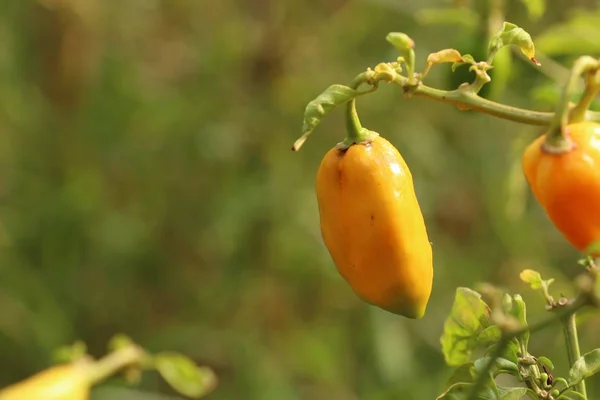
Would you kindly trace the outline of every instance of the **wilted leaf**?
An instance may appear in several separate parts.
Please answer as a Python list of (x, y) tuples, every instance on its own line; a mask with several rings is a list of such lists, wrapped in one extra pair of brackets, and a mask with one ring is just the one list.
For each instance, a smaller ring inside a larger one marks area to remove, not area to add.
[(454, 63), (452, 64), (461, 63), (465, 63), (465, 61), (457, 50), (453, 49), (445, 49), (434, 53), (430, 53), (427, 58), (425, 70), (422, 74), (423, 78), (433, 66), (443, 63)]
[(504, 21), (502, 29), (491, 38), (488, 49), (488, 53), (490, 57), (494, 56), (498, 50), (505, 46), (512, 45), (518, 46), (522, 52), (524, 54), (533, 62), (537, 65), (541, 65), (535, 58), (535, 47), (530, 35), (523, 29), (514, 24)]
[(215, 388), (217, 382), (217, 378), (211, 369), (203, 367), (199, 367), (190, 359), (178, 353), (163, 352), (155, 356), (154, 361), (157, 370), (161, 375), (175, 390), (184, 395), (193, 398), (201, 398)]
[(596, 349), (587, 353), (577, 360), (571, 368), (569, 372), (569, 381), (570, 387), (589, 377), (594, 375), (600, 371), (600, 349)]
[(468, 361), (473, 350), (477, 345), (477, 339), (480, 333), (490, 325), (489, 318), (490, 312), (489, 308), (481, 298), (480, 294), (470, 289), (461, 287), (457, 289), (451, 312), (444, 325), (444, 332), (441, 338), (442, 350), (447, 364), (454, 366), (461, 365)]
[(337, 106), (347, 103), (350, 100), (358, 96), (360, 93), (356, 90), (344, 85), (335, 84), (330, 86), (322, 93), (308, 104), (304, 114), (303, 133), (313, 130), (329, 112)]

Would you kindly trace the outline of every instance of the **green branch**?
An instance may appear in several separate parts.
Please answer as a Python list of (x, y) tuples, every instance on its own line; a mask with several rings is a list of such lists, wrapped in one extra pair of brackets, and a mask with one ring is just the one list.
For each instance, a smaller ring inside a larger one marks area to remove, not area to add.
[[(571, 368), (581, 356), (581, 353), (578, 338), (575, 312), (562, 319), (567, 350), (569, 365)], [(586, 386), (584, 380), (581, 380), (574, 388), (577, 392), (581, 393), (586, 399), (587, 397)]]
[(521, 327), (515, 330), (509, 330), (503, 333), (502, 338), (498, 344), (494, 353), (482, 371), (478, 375), (478, 377), (467, 397), (468, 400), (476, 400), (479, 393), (485, 384), (486, 378), (492, 369), (497, 358), (501, 356), (511, 339), (518, 337), (527, 332), (533, 333), (542, 330), (558, 321), (567, 319), (581, 309), (589, 304), (586, 298), (578, 298), (567, 306), (559, 308), (554, 312), (552, 316), (530, 325)]
[[(451, 104), (462, 110), (472, 110), (477, 111), (503, 119), (526, 124), (542, 126), (548, 126), (553, 119), (555, 113), (549, 112), (539, 112), (510, 106), (485, 99), (468, 89), (459, 88), (455, 90), (449, 91), (436, 89), (422, 84), (415, 86), (410, 85), (407, 78), (399, 75), (394, 82), (402, 87), (405, 92), (417, 96), (423, 97), (442, 102)], [(600, 113), (596, 112), (587, 112), (588, 119), (596, 122), (600, 122)]]

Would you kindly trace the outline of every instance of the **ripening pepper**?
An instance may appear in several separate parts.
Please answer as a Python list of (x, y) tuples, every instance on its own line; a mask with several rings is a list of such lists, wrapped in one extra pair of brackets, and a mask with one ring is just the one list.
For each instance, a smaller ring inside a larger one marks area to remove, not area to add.
[(411, 172), (397, 149), (388, 141), (372, 131), (369, 139), (359, 143), (354, 143), (345, 149), (334, 147), (324, 157), (317, 173), (316, 188), (322, 235), (326, 246), (339, 272), (360, 298), (371, 304), (393, 313), (416, 319), (423, 317), (432, 290), (433, 272), (432, 250), (421, 211), (414, 189)]
[[(570, 149), (559, 152), (554, 152), (544, 147), (545, 135), (539, 137), (530, 144), (523, 154), (522, 163), (524, 173), (534, 196), (544, 209), (550, 219), (556, 227), (571, 244), (580, 251), (584, 251), (595, 242), (600, 241), (600, 124), (591, 122), (579, 122), (565, 126), (563, 133), (571, 145)], [(594, 256), (600, 256), (597, 252)]]
[(72, 364), (63, 364), (55, 366), (40, 372), (24, 380), (0, 390), (0, 400), (89, 400), (90, 386), (86, 368), (84, 364), (76, 363)]

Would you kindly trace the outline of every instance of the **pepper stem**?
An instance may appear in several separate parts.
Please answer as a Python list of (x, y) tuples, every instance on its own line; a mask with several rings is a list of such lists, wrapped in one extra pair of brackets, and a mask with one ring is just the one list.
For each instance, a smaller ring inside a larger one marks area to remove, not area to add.
[[(595, 59), (589, 56), (582, 56), (575, 61), (568, 79), (562, 90), (561, 96), (555, 108), (555, 113), (545, 140), (543, 147), (545, 151), (558, 154), (570, 151), (574, 145), (572, 141), (566, 136), (565, 127), (569, 124), (570, 102), (570, 98), (575, 90), (581, 75), (587, 73), (598, 70), (600, 63)], [(590, 96), (584, 96), (581, 103), (574, 109), (578, 110), (576, 114), (580, 117), (582, 112), (581, 107), (587, 108), (590, 100), (585, 98)], [(585, 115), (585, 110), (582, 114)]]
[[(347, 103), (346, 112), (346, 125), (347, 135), (343, 142), (338, 143), (336, 147), (341, 150), (345, 150), (354, 144), (358, 144), (366, 142), (370, 140), (378, 134), (362, 127), (356, 108), (356, 99), (352, 99)], [(355, 79), (351, 85), (352, 89), (357, 90), (358, 88), (364, 81), (363, 79)]]

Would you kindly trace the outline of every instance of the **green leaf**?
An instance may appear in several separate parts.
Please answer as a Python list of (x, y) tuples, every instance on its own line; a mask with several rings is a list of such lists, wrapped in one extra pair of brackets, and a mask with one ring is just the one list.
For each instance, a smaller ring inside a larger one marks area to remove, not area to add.
[(550, 298), (549, 289), (550, 285), (554, 282), (553, 278), (546, 280), (542, 279), (541, 275), (536, 271), (529, 269), (525, 269), (520, 273), (520, 277), (522, 281), (529, 284), (532, 289), (537, 290), (541, 290), (545, 298)]
[(588, 400), (584, 395), (578, 392), (572, 391), (570, 391), (566, 393), (559, 396), (557, 400)]
[(600, 349), (596, 349), (585, 354), (574, 363), (569, 372), (569, 385), (572, 386), (589, 377), (592, 376), (600, 371)]
[(544, 14), (546, 6), (546, 0), (520, 0), (526, 7), (530, 18), (535, 21), (540, 18)]
[(515, 45), (519, 47), (523, 54), (524, 54), (533, 62), (537, 65), (541, 65), (535, 59), (535, 47), (530, 35), (523, 29), (514, 24), (504, 21), (502, 29), (491, 38), (488, 48), (488, 57), (493, 57), (502, 47), (510, 45)]
[[(499, 374), (504, 373), (516, 376), (519, 374), (519, 370), (517, 364), (513, 362), (503, 358), (497, 358), (494, 362), (494, 364), (490, 372), (494, 377)], [(478, 359), (474, 363), (474, 368), (477, 374), (478, 374), (485, 368), (487, 364), (491, 359), (491, 357), (483, 357)]]
[(489, 345), (493, 343), (497, 343), (501, 338), (502, 334), (500, 327), (496, 325), (493, 325), (486, 328), (478, 335), (477, 340), (477, 346), (485, 346)]
[(546, 357), (542, 356), (537, 358), (537, 361), (539, 365), (544, 365), (549, 371), (553, 371), (554, 370), (554, 366), (551, 360)]
[(194, 398), (198, 398), (202, 397), (214, 389), (217, 383), (217, 378), (211, 369), (204, 367), (199, 367), (190, 359), (178, 353), (166, 352), (157, 354), (154, 358), (154, 366), (163, 378), (178, 392), (188, 397)]
[(344, 104), (360, 95), (362, 93), (344, 85), (334, 84), (329, 87), (315, 99), (308, 103), (305, 109), (304, 116), (304, 120), (302, 130), (304, 134), (308, 133), (315, 129), (321, 122), (324, 117), (328, 114), (336, 107)]
[(536, 271), (529, 269), (524, 269), (520, 274), (520, 279), (524, 282), (529, 284), (532, 289), (536, 290), (542, 288), (542, 278), (540, 273)]
[(468, 288), (460, 287), (456, 291), (454, 302), (449, 316), (446, 320), (444, 326), (444, 332), (440, 340), (445, 360), (448, 365), (455, 366), (461, 365), (468, 361), (473, 350), (477, 345), (477, 339), (481, 332), (490, 325), (489, 317), (490, 313), (490, 309), (482, 299), (480, 294)]
[[(442, 394), (435, 399), (437, 400), (467, 400), (470, 390), (472, 389), (473, 383), (456, 383), (449, 388)], [(477, 398), (477, 400), (498, 400), (498, 391), (496, 385), (494, 381), (490, 379), (487, 383), (487, 385), (482, 389)]]
[(497, 387), (500, 395), (499, 400), (519, 400), (530, 390), (525, 387), (512, 387), (508, 388), (502, 387)]
[(459, 366), (452, 373), (450, 377), (446, 380), (444, 389), (448, 389), (453, 385), (457, 383), (473, 383), (476, 378), (476, 374), (475, 367), (473, 362), (469, 362)]
[[(520, 350), (519, 341), (515, 338), (511, 339), (506, 347), (502, 353), (501, 357), (510, 361), (518, 365), (518, 355), (517, 355)], [(485, 350), (486, 357), (487, 356), (494, 353), (498, 345), (499, 344), (494, 344), (490, 346)]]

